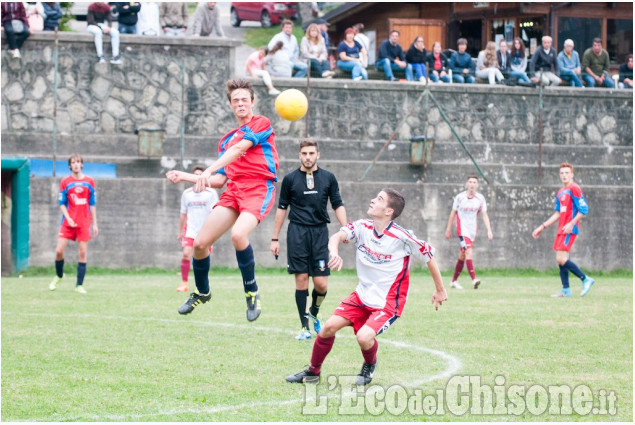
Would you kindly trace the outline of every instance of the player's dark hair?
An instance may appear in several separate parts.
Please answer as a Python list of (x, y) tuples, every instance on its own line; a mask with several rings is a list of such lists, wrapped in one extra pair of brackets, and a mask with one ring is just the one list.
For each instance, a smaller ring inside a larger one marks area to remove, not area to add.
[(400, 32), (398, 30), (394, 29), (390, 31), (390, 35), (394, 34), (392, 33), (398, 33), (396, 34), (400, 35)]
[(559, 168), (570, 168), (570, 169), (572, 173), (574, 172), (574, 168), (573, 168), (572, 164), (566, 162), (562, 162), (564, 163), (561, 163)]
[(318, 142), (312, 139), (303, 139), (300, 143), (300, 150), (305, 147), (312, 146), (314, 146), (319, 153), (319, 151)]
[(390, 188), (385, 188), (381, 191), (385, 192), (388, 198), (387, 201), (387, 206), (393, 210), (393, 214), (391, 218), (393, 220), (400, 216), (405, 206), (405, 199), (402, 194), (394, 189)]
[(472, 178), (477, 180), (478, 182), (478, 176), (474, 175), (468, 175), (466, 181), (472, 179)]
[(602, 39), (599, 37), (594, 37), (592, 41), (593, 43), (597, 43), (602, 44)]
[(240, 89), (245, 89), (249, 91), (252, 102), (254, 99), (254, 92), (250, 82), (245, 79), (232, 79), (227, 81), (226, 86), (226, 94), (229, 101), (231, 102), (231, 95), (235, 90)]
[(204, 166), (206, 165), (200, 164), (195, 164), (192, 168), (192, 173), (195, 173), (195, 171), (199, 170), (203, 172), (205, 171), (207, 167)]
[(74, 153), (72, 154), (71, 154), (68, 160), (69, 169), (71, 164), (71, 163), (73, 159), (78, 159), (83, 165), (84, 161), (81, 155), (77, 154), (78, 153)]

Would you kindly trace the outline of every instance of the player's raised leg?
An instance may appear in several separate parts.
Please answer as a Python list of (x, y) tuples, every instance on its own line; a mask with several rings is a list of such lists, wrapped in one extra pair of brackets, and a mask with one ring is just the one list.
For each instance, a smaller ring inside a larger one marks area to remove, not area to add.
[(239, 215), (234, 209), (218, 206), (211, 211), (194, 242), (194, 250), (192, 263), (196, 287), (196, 291), (192, 292), (189, 298), (179, 309), (179, 314), (189, 314), (200, 304), (208, 302), (211, 298), (211, 293), (209, 285), (210, 256), (209, 247), (229, 229), (234, 223)]
[(250, 233), (256, 228), (259, 223), (258, 219), (252, 214), (248, 212), (243, 212), (238, 217), (231, 231), (231, 237), (232, 243), (236, 251), (236, 256), (242, 277), (247, 306), (246, 316), (249, 321), (253, 321), (257, 319), (261, 312), (260, 296), (258, 292), (258, 286), (255, 277), (255, 260), (252, 248), (248, 238)]
[(69, 241), (68, 239), (58, 237), (56, 247), (55, 267), (56, 275), (50, 283), (48, 288), (51, 290), (55, 290), (60, 282), (64, 275), (63, 271), (64, 269), (64, 256), (65, 250)]
[(377, 363), (377, 358), (378, 342), (376, 338), (377, 334), (374, 329), (367, 325), (363, 325), (359, 330), (356, 335), (357, 340), (362, 352), (364, 358), (364, 362), (356, 380), (357, 385), (366, 385), (371, 382)]

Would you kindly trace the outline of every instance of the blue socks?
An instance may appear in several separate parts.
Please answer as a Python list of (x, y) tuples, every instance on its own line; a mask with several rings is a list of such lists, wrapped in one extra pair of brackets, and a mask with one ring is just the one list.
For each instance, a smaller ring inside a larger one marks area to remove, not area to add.
[(84, 262), (85, 263), (78, 262), (77, 269), (77, 281), (76, 285), (80, 287), (83, 283), (84, 278), (86, 271), (86, 263)]
[(209, 254), (206, 258), (200, 259), (193, 258), (192, 263), (192, 268), (195, 278), (195, 282), (197, 289), (200, 294), (206, 295), (210, 293), (209, 282), (209, 278), (208, 276), (210, 268), (210, 257)]
[(255, 278), (255, 274), (254, 270), (255, 266), (255, 261), (252, 246), (249, 244), (245, 250), (240, 251), (236, 250), (236, 258), (242, 275), (245, 294), (246, 293), (250, 292), (254, 293), (259, 290)]
[(569, 275), (569, 270), (564, 266), (559, 264), (559, 268), (561, 280), (563, 288), (569, 288), (569, 278), (568, 273)]
[(567, 261), (564, 265), (565, 268), (576, 276), (582, 280), (586, 277), (586, 276), (577, 265), (570, 260), (567, 260)]
[(61, 278), (63, 277), (64, 259), (60, 260), (55, 260), (55, 268), (57, 277)]

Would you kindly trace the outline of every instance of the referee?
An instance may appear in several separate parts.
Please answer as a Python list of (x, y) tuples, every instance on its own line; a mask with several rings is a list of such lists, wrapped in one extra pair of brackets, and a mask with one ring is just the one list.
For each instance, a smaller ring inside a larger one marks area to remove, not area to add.
[[(327, 224), (331, 222), (327, 210), (327, 203), (329, 199), (336, 216), (341, 226), (346, 226), (346, 212), (340, 195), (338, 182), (333, 174), (326, 170), (318, 168), (317, 162), (320, 156), (317, 141), (306, 139), (300, 143), (300, 167), (283, 178), (270, 247), (272, 254), (278, 257), (280, 251), (279, 234), (285, 219), (288, 207), (292, 207), (289, 216), (290, 223), (287, 232), (287, 264), (289, 274), (295, 274), (296, 291), (295, 298), (302, 329), (296, 340), (310, 339), (312, 335), (309, 329), (309, 317), (313, 322), (315, 333), (319, 333), (321, 326), (318, 316), (320, 306), (326, 295), (329, 273), (328, 231)], [(309, 275), (313, 279), (312, 303), (307, 313)]]

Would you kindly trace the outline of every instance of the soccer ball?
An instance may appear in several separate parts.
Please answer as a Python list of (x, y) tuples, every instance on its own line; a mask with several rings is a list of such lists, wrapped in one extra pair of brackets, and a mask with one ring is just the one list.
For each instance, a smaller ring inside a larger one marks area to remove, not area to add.
[(277, 97), (275, 101), (275, 107), (276, 111), (281, 118), (291, 121), (295, 121), (304, 117), (308, 109), (308, 100), (304, 93), (296, 89), (288, 89), (281, 92)]

